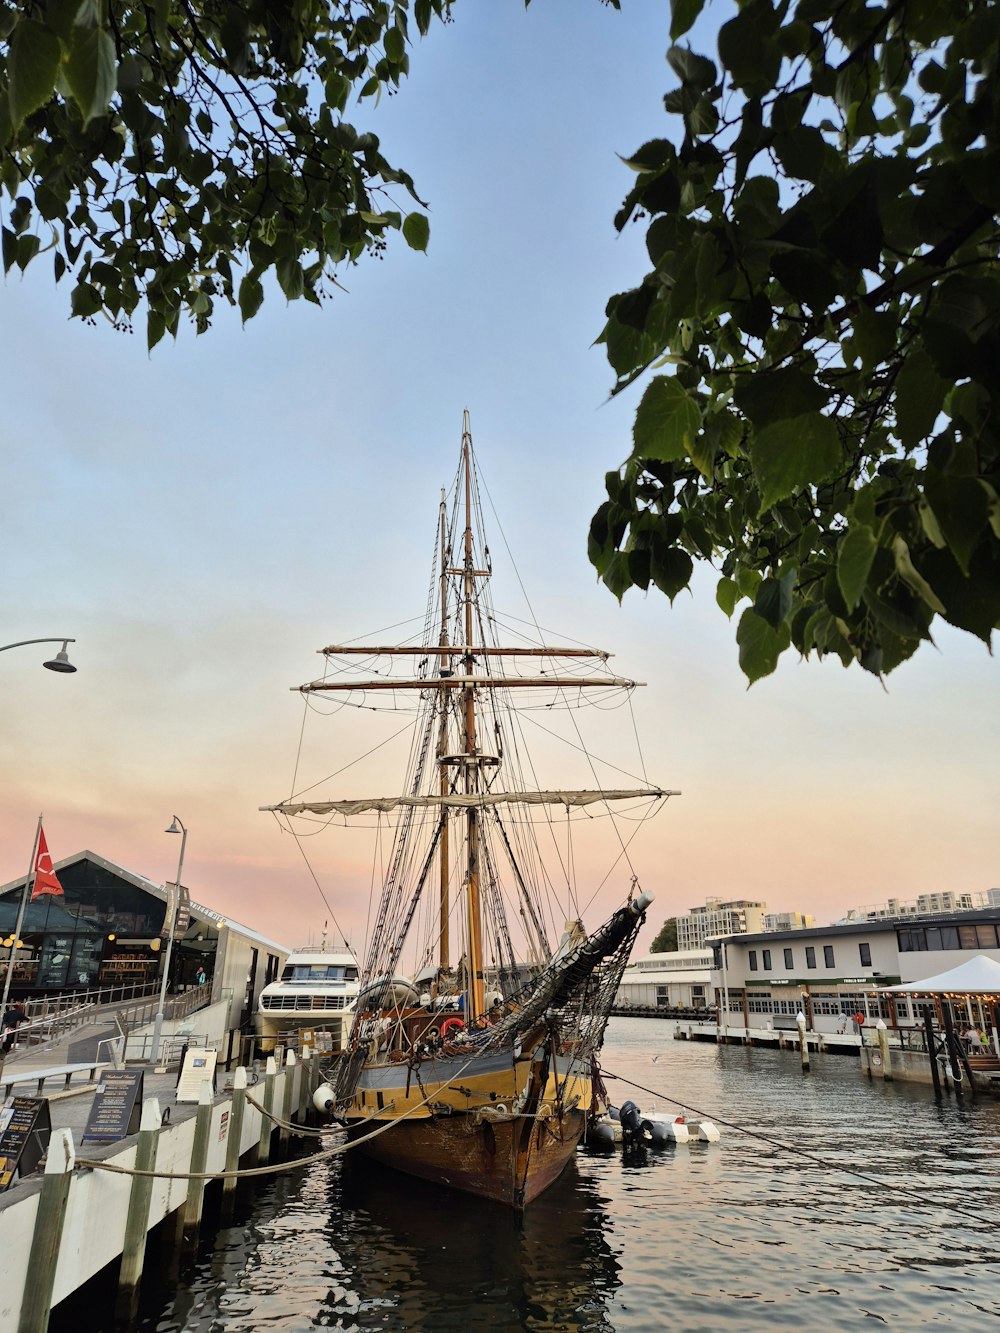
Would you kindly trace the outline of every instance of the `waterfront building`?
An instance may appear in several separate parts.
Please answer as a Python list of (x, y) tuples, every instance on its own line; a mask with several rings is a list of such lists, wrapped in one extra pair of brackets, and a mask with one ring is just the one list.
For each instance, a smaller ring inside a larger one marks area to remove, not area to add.
[[(11, 998), (24, 999), (114, 987), (134, 988), (136, 994), (155, 989), (165, 959), (170, 903), (169, 889), (89, 851), (82, 851), (53, 865), (64, 893), (41, 897), (26, 904), (19, 945), (13, 938), (25, 877), (0, 886), (0, 939), (13, 941), (8, 947), (14, 955)], [(239, 1028), (251, 1023), (261, 988), (277, 978), (289, 950), (207, 906), (192, 902), (183, 889), (174, 912), (174, 941), (170, 959), (169, 994), (198, 986), (199, 967), (205, 971), (205, 985), (213, 1003), (229, 996), (229, 1028)]]
[(914, 917), (881, 918), (792, 931), (747, 933), (713, 941), (712, 989), (728, 1028), (792, 1029), (801, 1009), (811, 1031), (841, 1032), (883, 1019), (889, 1027), (909, 1027), (920, 1023), (925, 1005), (934, 1001), (912, 996), (887, 996), (884, 988), (937, 975), (979, 953), (1000, 962), (1000, 906)]
[(650, 1009), (707, 1008), (712, 1001), (711, 970), (713, 956), (711, 947), (651, 954), (631, 960), (625, 967), (616, 1000), (618, 1007), (646, 1007)]

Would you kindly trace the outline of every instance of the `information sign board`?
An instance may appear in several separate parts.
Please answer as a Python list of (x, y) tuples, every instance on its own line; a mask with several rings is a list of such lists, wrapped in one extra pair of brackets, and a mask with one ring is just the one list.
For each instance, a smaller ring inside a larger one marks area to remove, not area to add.
[(141, 1116), (143, 1081), (143, 1071), (117, 1070), (104, 1070), (101, 1075), (100, 1083), (95, 1093), (82, 1138), (110, 1142), (138, 1132)]
[(49, 1105), (46, 1099), (15, 1096), (8, 1099), (0, 1113), (0, 1190), (7, 1190), (18, 1170), (22, 1177), (33, 1172), (47, 1150), (51, 1132)]
[(202, 1082), (210, 1080), (214, 1092), (217, 1054), (214, 1050), (189, 1047), (185, 1053), (175, 1096), (176, 1102), (199, 1102)]

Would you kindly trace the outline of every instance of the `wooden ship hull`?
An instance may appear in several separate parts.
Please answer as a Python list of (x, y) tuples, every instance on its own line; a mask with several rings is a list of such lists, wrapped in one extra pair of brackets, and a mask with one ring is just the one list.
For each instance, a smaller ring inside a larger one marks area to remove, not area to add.
[(355, 1148), (374, 1160), (413, 1176), (522, 1209), (559, 1177), (583, 1136), (594, 1099), (590, 1070), (567, 1053), (561, 1061), (542, 1047), (531, 1056), (496, 1050), (473, 1055), (468, 1052), (428, 1059), (413, 1067), (400, 1063), (370, 1064), (362, 1070), (351, 1106), (343, 1116)]

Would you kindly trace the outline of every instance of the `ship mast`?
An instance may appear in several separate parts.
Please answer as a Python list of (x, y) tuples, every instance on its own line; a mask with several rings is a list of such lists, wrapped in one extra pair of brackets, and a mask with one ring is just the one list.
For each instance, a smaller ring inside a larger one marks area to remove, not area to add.
[[(468, 925), (467, 983), (468, 987), (468, 1020), (470, 1024), (482, 1015), (484, 1007), (484, 990), (479, 869), (479, 811), (474, 803), (467, 808), (467, 869), (466, 882)], [(465, 488), (465, 523), (463, 575), (464, 624), (466, 645), (474, 644), (473, 605), (476, 577), (486, 572), (474, 569), (471, 496), (471, 437), (468, 410), (463, 415), (462, 452)], [(477, 792), (479, 785), (475, 706), (475, 685), (466, 682), (463, 692), (464, 714), (464, 791), (469, 797)], [(462, 659), (465, 678), (470, 682), (473, 675), (474, 658), (470, 650)]]
[[(448, 808), (442, 804), (440, 820), (441, 830), (439, 857), (440, 882), (439, 903), (439, 968), (448, 969), (450, 965), (449, 918), (449, 882), (450, 866), (448, 832)], [(448, 651), (447, 596), (448, 547), (446, 529), (447, 510), (445, 494), (443, 490), (440, 505), (440, 602), (441, 616), (439, 678), (446, 679), (452, 676), (451, 656)], [(448, 750), (448, 690), (442, 686), (439, 690), (439, 706), (440, 714), (438, 742), (439, 788), (442, 799), (448, 795), (449, 779), (446, 757)]]

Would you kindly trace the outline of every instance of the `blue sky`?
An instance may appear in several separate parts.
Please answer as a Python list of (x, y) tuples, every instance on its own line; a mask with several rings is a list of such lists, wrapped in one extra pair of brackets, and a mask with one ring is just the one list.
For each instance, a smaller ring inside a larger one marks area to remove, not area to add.
[[(586, 558), (586, 526), (603, 493), (603, 474), (626, 458), (638, 392), (607, 402), (612, 376), (595, 339), (607, 297), (644, 273), (641, 230), (617, 237), (611, 221), (631, 179), (618, 157), (675, 128), (663, 114), (669, 6), (648, 0), (617, 13), (593, 0), (493, 0), (456, 5), (454, 22), (415, 48), (410, 79), (397, 96), (352, 111), (353, 123), (380, 134), (386, 156), (409, 170), (430, 207), (431, 243), (424, 257), (395, 240), (386, 257), (343, 274), (346, 290), (319, 310), (272, 292), (247, 329), (226, 309), (201, 339), (188, 328), (147, 356), (141, 327), (132, 338), (67, 320), (68, 290), (53, 287), (45, 258), (5, 283), (0, 309), (5, 561), (1, 641), (73, 634), (76, 677), (41, 672), (30, 648), (0, 656), (0, 762), (6, 783), (0, 818), (0, 879), (23, 874), (40, 809), (55, 860), (87, 847), (157, 880), (173, 876), (177, 840), (161, 835), (175, 811), (189, 828), (186, 878), (196, 897), (290, 944), (319, 932), (325, 911), (291, 843), (257, 807), (287, 794), (298, 736), (299, 702), (287, 689), (313, 675), (319, 646), (389, 625), (423, 609), (438, 491), (453, 475), (464, 407), (469, 409), (482, 469), (541, 624), (615, 651), (622, 670), (649, 683), (635, 701), (648, 771), (685, 794), (659, 817), (636, 857), (655, 922), (713, 895), (765, 899), (773, 910), (802, 909), (824, 921), (853, 905), (947, 888), (978, 892), (1000, 883), (995, 825), (1000, 704), (996, 664), (981, 644), (949, 631), (889, 678), (888, 693), (860, 670), (789, 660), (749, 692), (737, 665), (733, 628), (715, 606), (711, 571), (671, 611), (661, 595), (628, 594), (622, 607), (597, 584)], [(327, 894), (347, 922), (363, 921), (370, 866), (331, 843), (316, 858)]]

